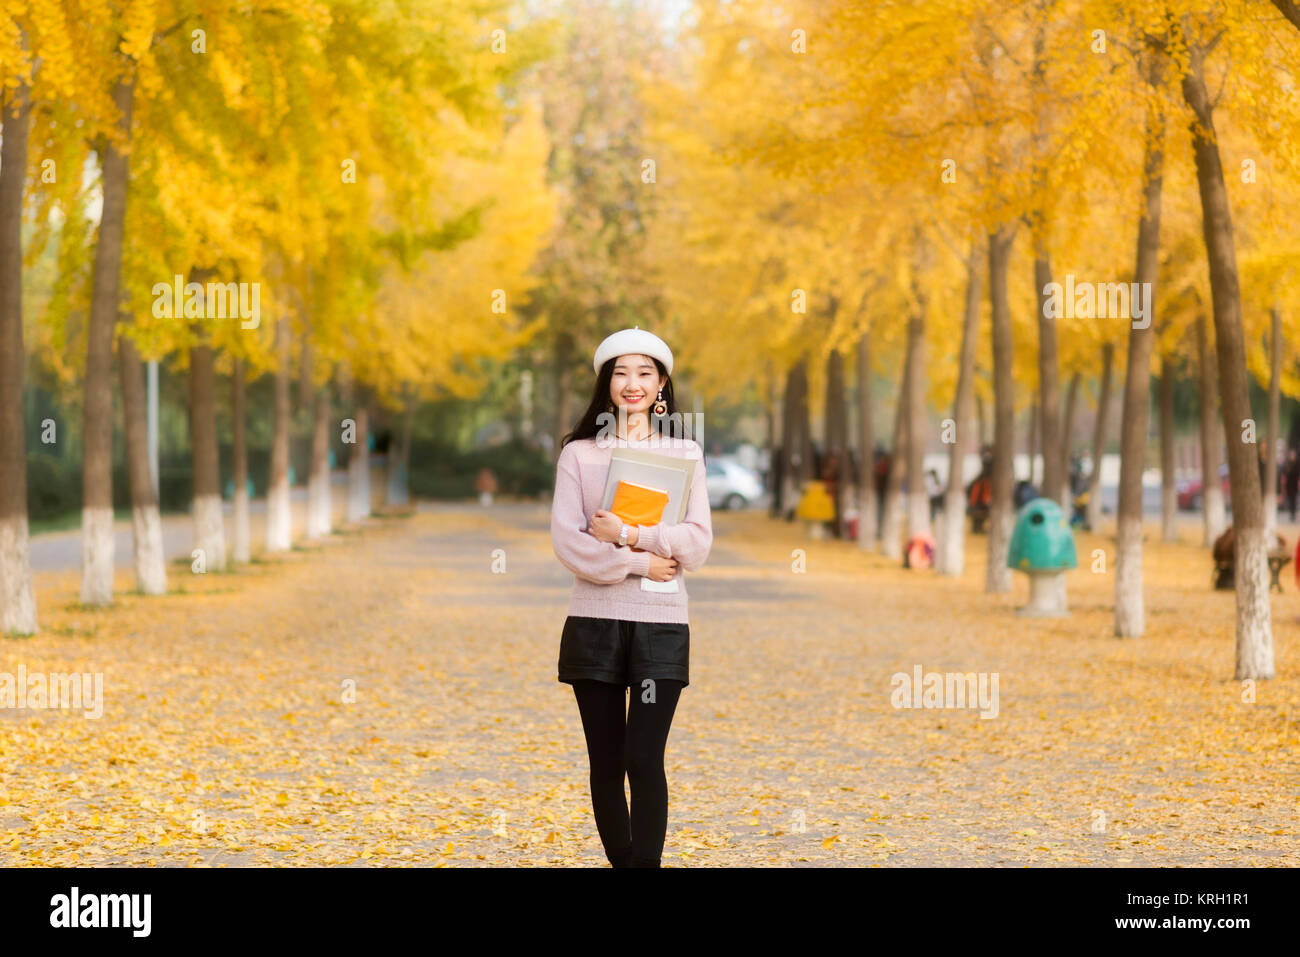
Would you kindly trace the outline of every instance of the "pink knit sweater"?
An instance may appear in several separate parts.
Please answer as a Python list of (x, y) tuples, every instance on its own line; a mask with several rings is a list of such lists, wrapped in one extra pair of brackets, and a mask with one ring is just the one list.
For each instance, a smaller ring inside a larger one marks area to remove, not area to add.
[[(702, 566), (711, 549), (712, 533), (703, 451), (694, 440), (603, 440), (599, 446), (595, 438), (570, 441), (563, 449), (558, 460), (551, 524), (552, 545), (558, 558), (575, 576), (568, 612), (572, 616), (597, 617), (648, 622), (688, 623), (688, 598), (682, 569), (693, 572)], [(685, 518), (681, 523), (639, 526), (638, 551), (598, 539), (587, 531), (591, 518), (599, 507), (612, 451), (616, 447), (644, 449), (697, 461)], [(642, 591), (641, 578), (649, 574), (649, 552), (678, 560), (676, 593)]]

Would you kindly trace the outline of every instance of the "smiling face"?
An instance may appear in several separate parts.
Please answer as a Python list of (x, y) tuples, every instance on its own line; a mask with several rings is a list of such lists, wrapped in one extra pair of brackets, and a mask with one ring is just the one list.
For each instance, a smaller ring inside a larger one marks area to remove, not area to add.
[(617, 357), (610, 383), (610, 398), (616, 407), (626, 407), (628, 414), (647, 412), (665, 383), (666, 377), (660, 376), (653, 359), (644, 355), (630, 354)]

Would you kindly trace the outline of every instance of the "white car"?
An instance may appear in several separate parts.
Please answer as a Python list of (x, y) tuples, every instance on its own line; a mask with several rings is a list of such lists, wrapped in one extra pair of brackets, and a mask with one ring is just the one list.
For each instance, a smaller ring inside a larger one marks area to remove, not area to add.
[(706, 483), (711, 508), (740, 509), (760, 503), (765, 495), (761, 479), (756, 473), (733, 460), (725, 458), (707, 458), (706, 463)]

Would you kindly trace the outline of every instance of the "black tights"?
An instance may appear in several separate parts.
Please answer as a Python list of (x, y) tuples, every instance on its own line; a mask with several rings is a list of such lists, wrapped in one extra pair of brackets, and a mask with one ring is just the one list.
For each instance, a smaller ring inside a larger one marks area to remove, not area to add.
[[(630, 704), (625, 715), (624, 706), (629, 697), (627, 686), (592, 680), (573, 681), (586, 739), (590, 763), (590, 783), (594, 815), (607, 858), (614, 867), (659, 867), (666, 833), (668, 792), (664, 766), (666, 741), (683, 682), (669, 679), (654, 679), (654, 703), (644, 701), (647, 692), (638, 685), (631, 686)], [(631, 815), (624, 792), (625, 773), (631, 787)]]

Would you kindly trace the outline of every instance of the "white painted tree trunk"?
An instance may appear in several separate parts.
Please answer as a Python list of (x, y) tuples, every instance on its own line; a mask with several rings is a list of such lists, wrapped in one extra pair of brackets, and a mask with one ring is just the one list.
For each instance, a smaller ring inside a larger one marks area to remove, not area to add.
[(350, 523), (360, 521), (370, 515), (369, 462), (368, 450), (364, 444), (359, 442), (350, 459), (348, 470), (348, 501), (347, 518)]
[(394, 446), (390, 445), (386, 477), (386, 503), (391, 506), (403, 506), (408, 504), (410, 499), (405, 465)]
[(289, 476), (290, 458), (291, 409), (289, 379), (291, 333), (287, 318), (276, 323), (275, 331), (277, 362), (273, 386), (272, 423), (272, 442), (267, 497), (266, 552), (287, 551), (291, 546), (290, 480)]
[(81, 600), (83, 604), (95, 606), (112, 604), (113, 595), (114, 552), (113, 515), (112, 508), (92, 507), (82, 509), (82, 573)]
[(362, 402), (355, 414), (355, 443), (352, 448), (348, 465), (348, 488), (347, 521), (352, 522), (360, 521), (371, 515), (369, 440), (369, 419), (367, 406)]
[(250, 505), (246, 486), (235, 488), (233, 500), (233, 524), (232, 561), (240, 563), (246, 563), (251, 559), (250, 537)]
[(1274, 677), (1274, 657), (1272, 643), (1267, 540), (1262, 530), (1256, 529), (1252, 535), (1238, 535), (1235, 544), (1236, 605), (1237, 609), (1236, 634), (1236, 679), (1252, 678), (1261, 679)]
[(25, 514), (8, 516), (0, 522), (0, 634), (30, 635), (36, 633), (38, 629), (35, 600), (30, 571), (28, 522)]
[(923, 487), (918, 491), (910, 492), (908, 496), (908, 539), (920, 535), (930, 535), (932, 531), (930, 520), (929, 503), (929, 498)]
[(1207, 546), (1211, 546), (1223, 532), (1227, 526), (1226, 506), (1222, 489), (1219, 483), (1216, 469), (1213, 479), (1207, 483), (1203, 482), (1202, 496), (1204, 512), (1204, 521)]
[(1139, 637), (1144, 633), (1145, 621), (1143, 589), (1142, 541), (1143, 527), (1140, 519), (1127, 518), (1119, 525), (1115, 567), (1115, 637)]
[(195, 496), (193, 508), (195, 535), (195, 547), (203, 552), (204, 563), (208, 572), (224, 571), (226, 564), (224, 526), (222, 512), (222, 503), (220, 495)]
[(167, 592), (164, 550), (159, 508), (155, 505), (135, 506), (132, 510), (135, 571), (138, 591), (148, 595), (161, 595)]
[(1005, 593), (1010, 591), (1012, 582), (1011, 571), (1006, 565), (1014, 517), (1013, 512), (1009, 510), (1003, 511), (993, 508), (990, 512), (987, 526), (988, 534), (986, 581), (985, 589), (987, 593)]
[(306, 537), (314, 541), (330, 535), (332, 525), (331, 480), (329, 457), (329, 422), (331, 414), (331, 397), (328, 385), (319, 388), (315, 395), (313, 414), (314, 420), (308, 483), (308, 497), (306, 523)]
[(900, 491), (896, 488), (886, 492), (883, 518), (882, 523), (880, 553), (891, 559), (901, 560), (903, 552), (902, 537), (904, 513), (903, 497)]
[[(858, 530), (857, 547), (864, 551), (877, 551), (877, 501), (874, 490), (866, 491), (867, 486), (875, 480), (869, 469), (869, 465), (862, 465), (865, 476), (858, 494)], [(866, 459), (870, 459), (870, 450), (867, 451)]]
[(291, 546), (290, 488), (287, 473), (268, 489), (267, 506), (266, 550), (270, 552), (287, 551)]
[(961, 576), (964, 572), (965, 498), (961, 483), (951, 483), (945, 495), (943, 511), (938, 518), (939, 531), (936, 541), (937, 568), (940, 574), (955, 577)]
[(306, 523), (306, 537), (310, 539), (319, 539), (329, 535), (332, 527), (332, 515), (330, 475), (327, 459), (322, 467), (318, 462), (309, 477), (308, 488), (308, 499)]

